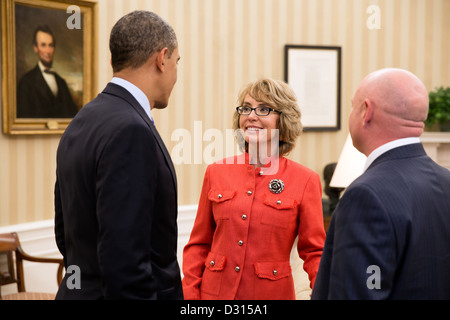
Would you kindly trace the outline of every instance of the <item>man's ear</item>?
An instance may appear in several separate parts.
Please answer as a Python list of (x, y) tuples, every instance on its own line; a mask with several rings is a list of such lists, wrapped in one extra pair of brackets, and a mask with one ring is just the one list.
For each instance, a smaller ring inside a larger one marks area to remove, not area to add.
[(156, 61), (157, 67), (161, 72), (164, 72), (165, 70), (165, 63), (166, 57), (168, 50), (168, 48), (163, 48), (162, 50), (157, 53)]
[(363, 126), (364, 126), (368, 125), (371, 121), (373, 117), (374, 107), (372, 101), (368, 100), (370, 99), (366, 99), (364, 100), (363, 109)]

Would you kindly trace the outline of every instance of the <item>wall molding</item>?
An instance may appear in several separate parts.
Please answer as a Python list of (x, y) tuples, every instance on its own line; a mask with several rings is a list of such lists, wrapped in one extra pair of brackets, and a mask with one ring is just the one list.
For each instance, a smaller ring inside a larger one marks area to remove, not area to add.
[[(18, 234), (21, 245), (24, 251), (30, 255), (42, 257), (60, 258), (62, 257), (57, 248), (54, 235), (54, 223), (52, 219), (34, 222), (0, 227), (0, 233), (6, 233), (15, 232)], [(56, 293), (57, 289), (57, 284), (56, 277), (58, 264), (47, 264), (24, 261), (24, 266), (25, 286), (27, 291), (32, 292), (41, 292)], [(2, 287), (2, 294), (5, 294), (17, 292), (17, 286), (14, 284)], [(5, 261), (0, 262), (0, 268), (5, 269)]]
[[(31, 255), (60, 258), (61, 256), (55, 242), (54, 227), (54, 219), (0, 227), (0, 233), (17, 232), (24, 251)], [(25, 261), (24, 266), (25, 282), (27, 291), (56, 293), (57, 289), (56, 278), (56, 265), (34, 263)], [(181, 269), (183, 249), (189, 239), (196, 216), (198, 205), (187, 205), (178, 207), (178, 233), (177, 256)], [(308, 278), (303, 269), (303, 262), (298, 256), (295, 242), (291, 256), (291, 264), (293, 271), (297, 299), (309, 299), (310, 291)], [(16, 292), (15, 284), (3, 287), (1, 292), (5, 294)], [(4, 263), (0, 262), (0, 268), (5, 268)]]
[[(54, 230), (54, 219), (45, 220), (27, 223), (0, 227), (0, 233), (6, 233), (15, 232), (18, 234), (23, 250), (27, 253), (34, 256), (58, 258), (62, 257), (56, 245)], [(26, 289), (28, 291), (56, 293), (57, 289), (56, 278), (56, 271), (57, 267), (50, 264), (42, 264), (24, 261), (24, 269)], [(194, 221), (197, 210), (197, 205), (187, 205), (178, 207), (178, 233), (177, 256), (181, 267), (182, 261), (182, 251), (185, 245), (187, 244)], [(13, 293), (17, 290), (15, 285), (9, 285), (2, 289), (2, 294)], [(4, 261), (0, 261), (0, 268), (4, 269), (6, 266)]]
[(433, 160), (442, 166), (450, 170), (450, 132), (424, 132), (420, 138), (426, 152)]

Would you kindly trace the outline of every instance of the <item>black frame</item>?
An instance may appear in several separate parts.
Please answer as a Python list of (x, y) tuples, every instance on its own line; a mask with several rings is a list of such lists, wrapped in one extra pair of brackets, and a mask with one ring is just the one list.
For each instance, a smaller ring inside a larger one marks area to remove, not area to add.
[[(337, 83), (336, 92), (337, 99), (336, 104), (336, 122), (332, 125), (322, 124), (324, 125), (308, 125), (308, 123), (303, 123), (304, 127), (303, 128), (304, 131), (337, 131), (341, 129), (341, 47), (337, 46), (322, 46), (300, 45), (285, 45), (285, 64), (284, 66), (285, 82), (289, 84), (290, 77), (289, 76), (289, 56), (290, 50), (331, 50), (336, 51), (337, 55), (336, 67), (336, 85)], [(304, 115), (304, 110), (302, 110), (302, 118)], [(298, 98), (299, 96), (297, 92), (296, 92)], [(296, 91), (295, 88), (293, 87), (294, 91)], [(300, 104), (300, 108), (302, 107)]]

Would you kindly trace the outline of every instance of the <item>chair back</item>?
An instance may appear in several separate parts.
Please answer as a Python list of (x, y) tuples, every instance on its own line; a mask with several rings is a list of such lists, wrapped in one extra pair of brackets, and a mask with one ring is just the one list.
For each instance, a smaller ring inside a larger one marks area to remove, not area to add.
[(62, 281), (64, 265), (62, 260), (64, 259), (39, 257), (31, 256), (24, 252), (21, 246), (17, 233), (13, 232), (11, 233), (0, 234), (0, 300), (2, 299), (1, 290), (1, 286), (16, 283), (17, 285), (18, 294), (11, 294), (2, 298), (7, 299), (47, 299), (48, 294), (34, 293), (27, 293), (25, 289), (23, 262), (25, 260), (34, 262), (51, 263), (58, 264), (57, 276), (56, 278), (58, 286), (60, 285)]
[(23, 261), (21, 253), (22, 251), (18, 237), (16, 232), (11, 233), (0, 234), (0, 265), (4, 265), (4, 267), (6, 263), (6, 268), (0, 270), (0, 285), (6, 285), (8, 284), (17, 283), (18, 292), (25, 292), (25, 288), (23, 272)]

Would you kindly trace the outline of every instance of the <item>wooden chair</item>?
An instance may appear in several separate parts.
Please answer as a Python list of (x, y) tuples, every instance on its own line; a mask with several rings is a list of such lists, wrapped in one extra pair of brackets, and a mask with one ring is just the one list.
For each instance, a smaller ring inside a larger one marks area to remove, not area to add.
[[(57, 282), (59, 287), (62, 280), (64, 264), (62, 259), (52, 258), (43, 258), (31, 256), (25, 253), (21, 247), (17, 233), (13, 232), (13, 233), (0, 234), (0, 257), (6, 256), (7, 266), (7, 271), (0, 270), (0, 299), (9, 300), (49, 300), (54, 299), (55, 295), (54, 294), (44, 293), (26, 292), (25, 288), (23, 266), (23, 260), (26, 260), (34, 262), (53, 263), (59, 264), (57, 275)], [(1, 287), (4, 285), (11, 284), (13, 283), (17, 283), (18, 293), (15, 293), (2, 296), (1, 293)]]

